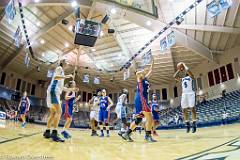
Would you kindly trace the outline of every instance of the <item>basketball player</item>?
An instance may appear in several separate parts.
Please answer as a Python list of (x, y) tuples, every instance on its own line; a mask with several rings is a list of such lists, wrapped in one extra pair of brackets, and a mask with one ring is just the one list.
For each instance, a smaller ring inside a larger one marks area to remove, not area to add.
[[(47, 128), (43, 135), (46, 138), (52, 138), (53, 141), (60, 142), (64, 142), (64, 140), (63, 139), (59, 137), (57, 130), (57, 129), (62, 112), (62, 109), (60, 103), (60, 95), (61, 95), (64, 88), (64, 80), (68, 78), (73, 78), (73, 75), (66, 75), (65, 77), (64, 70), (67, 65), (66, 62), (66, 60), (62, 60), (61, 59), (60, 64), (55, 70), (50, 84), (47, 90), (47, 105), (50, 109), (50, 113), (47, 124)], [(53, 124), (53, 129), (52, 133), (50, 133), (50, 129)], [(69, 89), (68, 89), (69, 91), (71, 90)]]
[(62, 106), (63, 114), (63, 115), (66, 121), (62, 132), (61, 133), (63, 137), (67, 139), (70, 138), (71, 138), (71, 136), (67, 130), (70, 126), (72, 121), (73, 111), (73, 107), (74, 103), (78, 101), (79, 99), (80, 101), (81, 96), (79, 95), (76, 99), (76, 92), (79, 90), (76, 88), (76, 84), (75, 81), (71, 81), (69, 82), (69, 86), (71, 89), (75, 89), (75, 91), (67, 91), (65, 95), (65, 104), (64, 102)]
[(107, 137), (110, 137), (109, 129), (108, 122), (109, 124), (110, 114), (110, 110), (113, 105), (113, 103), (110, 97), (106, 96), (106, 91), (104, 88), (102, 91), (102, 96), (100, 98), (100, 103), (99, 120), (99, 124), (101, 132), (101, 133), (100, 137), (104, 137), (103, 126), (103, 122), (104, 124), (106, 129), (107, 135)]
[(189, 133), (191, 128), (188, 110), (190, 109), (192, 114), (192, 133), (195, 133), (196, 131), (196, 117), (197, 117), (196, 113), (195, 102), (195, 98), (196, 94), (195, 93), (195, 89), (194, 76), (187, 66), (182, 62), (179, 62), (177, 66), (178, 69), (174, 76), (176, 80), (182, 83), (182, 91), (181, 106), (183, 109), (184, 118), (186, 125), (187, 129), (187, 133)]
[(19, 112), (20, 110), (20, 117), (22, 121), (21, 127), (25, 127), (26, 125), (26, 115), (30, 108), (30, 102), (28, 96), (27, 98), (27, 93), (28, 92), (24, 91), (23, 96), (20, 101), (19, 103), (18, 110)]
[(160, 119), (158, 112), (160, 111), (159, 108), (157, 97), (156, 93), (155, 95), (154, 93), (152, 96), (151, 108), (152, 108), (153, 124), (153, 134), (154, 136), (158, 136), (157, 131), (156, 133), (156, 129), (160, 123), (159, 121)]
[(155, 142), (157, 141), (153, 139), (151, 135), (152, 125), (153, 124), (152, 121), (153, 121), (152, 116), (151, 109), (148, 103), (148, 93), (150, 85), (148, 79), (150, 76), (152, 72), (154, 61), (152, 58), (152, 62), (149, 68), (146, 68), (143, 70), (136, 72), (137, 82), (137, 89), (135, 97), (135, 101), (136, 117), (135, 121), (131, 123), (130, 128), (126, 133), (122, 135), (122, 138), (130, 142), (132, 142), (133, 141), (130, 136), (132, 132), (141, 122), (143, 117), (147, 118), (146, 119), (145, 128), (146, 135), (145, 136), (145, 140), (149, 142)]
[(122, 92), (122, 93), (118, 99), (118, 100), (115, 111), (117, 115), (117, 117), (120, 121), (121, 119), (121, 129), (118, 133), (119, 136), (123, 136), (121, 135), (127, 131), (127, 121), (126, 106), (125, 106), (127, 103), (127, 97), (128, 91), (127, 89), (123, 89)]
[(91, 127), (92, 131), (91, 136), (98, 136), (97, 132), (99, 112), (99, 107), (100, 99), (102, 92), (101, 94), (101, 90), (98, 90), (97, 92), (97, 96), (91, 97), (93, 98), (89, 101), (89, 105), (93, 107), (91, 107), (90, 118)]

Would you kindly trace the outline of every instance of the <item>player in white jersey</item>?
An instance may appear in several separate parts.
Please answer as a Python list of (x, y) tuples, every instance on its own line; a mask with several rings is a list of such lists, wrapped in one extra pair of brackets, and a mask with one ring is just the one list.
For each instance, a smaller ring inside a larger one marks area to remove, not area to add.
[(127, 99), (128, 90), (127, 89), (123, 89), (122, 92), (122, 94), (118, 97), (118, 101), (116, 106), (115, 111), (117, 115), (117, 117), (120, 121), (121, 119), (121, 129), (118, 133), (119, 136), (123, 136), (121, 135), (126, 132), (127, 128), (127, 120), (126, 105), (128, 100)]
[(184, 118), (187, 128), (187, 133), (189, 133), (191, 127), (190, 122), (188, 110), (190, 109), (192, 113), (192, 133), (195, 133), (196, 131), (196, 120), (197, 114), (196, 116), (195, 98), (196, 97), (195, 90), (195, 83), (194, 76), (187, 66), (184, 63), (180, 62), (177, 66), (178, 69), (174, 76), (176, 80), (182, 83), (182, 90), (181, 105), (182, 109), (183, 107)]
[[(60, 95), (61, 95), (63, 90), (67, 90), (68, 89), (64, 88), (64, 80), (68, 78), (73, 78), (73, 75), (66, 75), (66, 77), (64, 73), (64, 69), (66, 66), (66, 61), (61, 59), (60, 64), (55, 70), (50, 84), (47, 90), (47, 105), (50, 110), (50, 115), (48, 119), (47, 126), (47, 128), (43, 135), (46, 138), (52, 138), (53, 141), (62, 142), (64, 142), (64, 140), (59, 137), (57, 131), (57, 129), (62, 112), (60, 101)], [(53, 129), (52, 133), (50, 133), (50, 129), (53, 124)], [(75, 90), (75, 89), (76, 88), (72, 89)]]
[(100, 99), (99, 101), (101, 94), (101, 90), (98, 90), (97, 93), (97, 95), (92, 97), (92, 98), (89, 102), (90, 107), (91, 105), (90, 119), (91, 127), (92, 131), (91, 136), (98, 136), (97, 132), (98, 122), (99, 111), (99, 107)]

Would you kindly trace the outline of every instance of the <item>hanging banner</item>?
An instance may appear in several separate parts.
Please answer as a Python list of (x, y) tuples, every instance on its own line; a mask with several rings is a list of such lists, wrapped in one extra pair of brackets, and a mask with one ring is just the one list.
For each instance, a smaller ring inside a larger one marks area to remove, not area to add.
[(48, 78), (52, 78), (53, 74), (54, 74), (54, 70), (48, 70), (47, 75)]
[(219, 0), (219, 3), (222, 9), (227, 9), (232, 5), (232, 1), (230, 0)]
[(145, 53), (142, 57), (142, 66), (146, 66), (146, 65), (151, 63), (153, 56), (152, 58), (152, 54), (151, 49), (149, 51)]
[(129, 79), (130, 75), (130, 69), (129, 68), (125, 70), (123, 76), (124, 81), (125, 80)]
[(221, 8), (218, 2), (215, 1), (217, 0), (214, 0), (208, 4), (207, 4), (206, 8), (207, 6), (208, 16), (210, 16), (212, 18), (219, 15), (221, 12)]
[(94, 84), (100, 84), (100, 77), (99, 76), (95, 76), (94, 79), (93, 83), (94, 81)]
[(13, 21), (16, 14), (16, 10), (14, 4), (14, 0), (10, 0), (5, 9), (5, 13), (9, 24), (11, 24), (12, 20)]
[(20, 44), (22, 36), (21, 30), (19, 26), (18, 25), (17, 31), (16, 29), (16, 33), (15, 31), (13, 38), (14, 36), (14, 42), (15, 46), (19, 48), (20, 46)]
[(28, 52), (26, 52), (25, 55), (24, 63), (27, 67), (28, 69), (30, 61), (30, 57), (28, 56)]
[(83, 82), (85, 83), (89, 83), (89, 74), (84, 74), (83, 77)]
[(165, 36), (161, 41), (160, 39), (160, 51), (164, 52), (165, 51), (166, 51), (168, 47), (167, 42), (167, 40)]
[(175, 45), (176, 41), (175, 40), (175, 36), (173, 30), (171, 33), (167, 35), (167, 40), (168, 48), (173, 47), (171, 46)]

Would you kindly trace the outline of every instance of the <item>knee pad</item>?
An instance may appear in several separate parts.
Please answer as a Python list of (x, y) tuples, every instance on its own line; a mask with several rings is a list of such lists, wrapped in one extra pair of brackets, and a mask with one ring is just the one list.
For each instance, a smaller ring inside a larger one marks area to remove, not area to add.
[(108, 126), (108, 123), (105, 123), (105, 126)]
[(97, 127), (98, 126), (98, 122), (96, 120), (95, 122), (95, 127)]
[(136, 118), (135, 120), (135, 124), (138, 125), (142, 122), (142, 118)]
[(99, 125), (102, 125), (102, 122), (99, 122)]

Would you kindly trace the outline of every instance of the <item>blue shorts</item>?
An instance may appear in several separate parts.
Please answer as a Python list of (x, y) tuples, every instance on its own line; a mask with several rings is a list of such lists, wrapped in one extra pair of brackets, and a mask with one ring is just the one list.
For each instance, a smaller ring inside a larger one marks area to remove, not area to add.
[(149, 106), (147, 98), (143, 96), (142, 97), (138, 91), (135, 96), (135, 104), (136, 114), (138, 115), (142, 115), (143, 110), (145, 112), (151, 112), (151, 108)]
[(53, 104), (59, 104), (59, 102), (57, 98), (57, 96), (55, 92), (56, 91), (52, 91), (50, 92), (51, 102)]
[(153, 120), (155, 121), (159, 121), (160, 119), (159, 115), (157, 114), (159, 113), (156, 113), (152, 112)]
[(110, 116), (110, 112), (109, 112), (106, 110), (104, 110), (100, 109), (99, 114), (99, 122), (105, 122), (105, 123), (109, 121)]
[(21, 115), (26, 114), (26, 111), (27, 107), (22, 107), (21, 105), (20, 109), (20, 113)]
[(141, 114), (142, 110), (142, 105), (141, 98), (139, 93), (136, 93), (134, 103), (135, 101), (135, 110), (136, 114)]
[(65, 119), (70, 118), (72, 118), (73, 114), (73, 105), (68, 105), (66, 101), (63, 101), (62, 104), (62, 115), (63, 115)]

